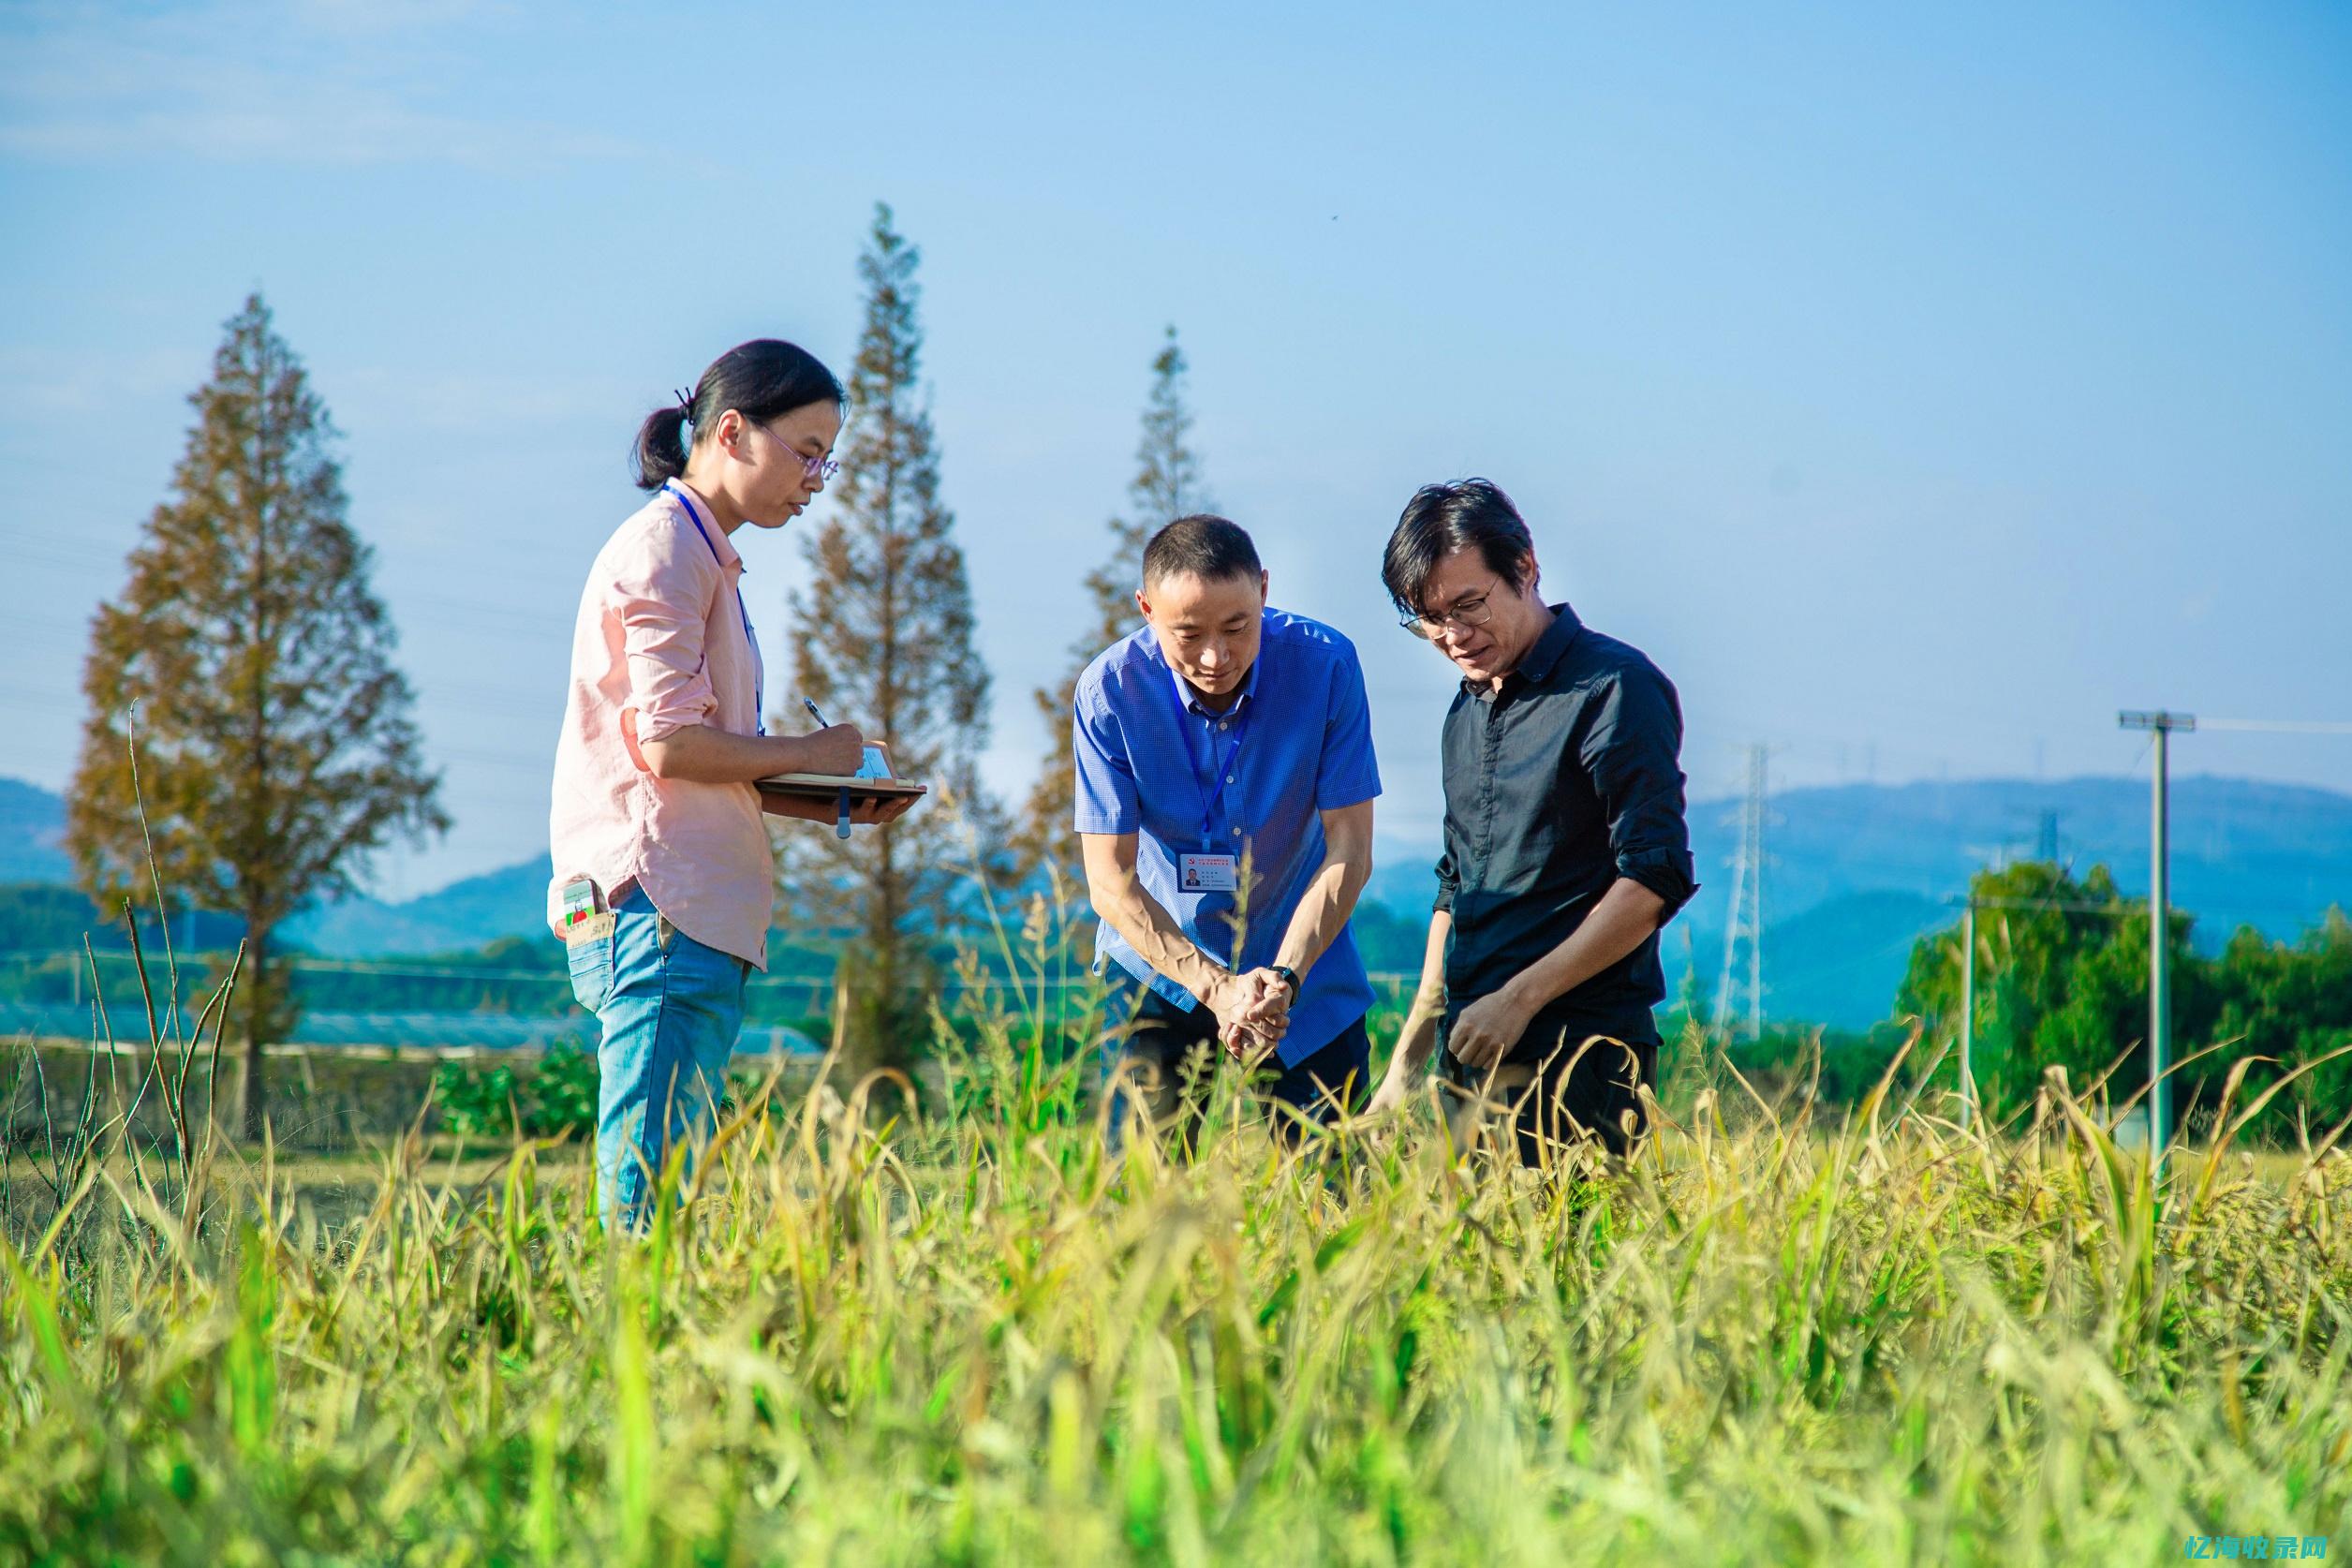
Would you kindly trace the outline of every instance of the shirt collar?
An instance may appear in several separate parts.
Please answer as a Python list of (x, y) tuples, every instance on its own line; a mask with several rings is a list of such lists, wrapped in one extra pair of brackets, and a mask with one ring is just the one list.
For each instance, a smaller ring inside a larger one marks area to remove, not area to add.
[[(1265, 661), (1265, 642), (1262, 636), (1259, 655), (1246, 673), (1237, 689), (1233, 704), (1220, 713), (1200, 704), (1197, 691), (1162, 654), (1162, 661), (1173, 683), (1180, 710), (1191, 712), (1207, 717), (1223, 718), (1236, 716), (1254, 694), (1254, 688)], [(1157, 652), (1157, 641), (1155, 637), (1154, 645)]]
[[(1584, 630), (1581, 621), (1566, 602), (1548, 606), (1554, 616), (1553, 622), (1510, 674), (1525, 683), (1536, 683), (1546, 679)], [(1465, 688), (1474, 684), (1465, 679)]]
[(747, 570), (726, 531), (718, 526), (704, 502), (681, 482), (673, 481), (663, 485), (664, 493), (676, 504), (682, 507), (708, 542), (723, 570)]

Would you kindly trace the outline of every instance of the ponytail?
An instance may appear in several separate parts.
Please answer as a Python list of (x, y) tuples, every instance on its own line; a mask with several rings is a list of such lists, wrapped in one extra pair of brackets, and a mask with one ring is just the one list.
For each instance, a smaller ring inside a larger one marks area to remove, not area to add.
[(640, 427), (632, 455), (635, 483), (648, 492), (684, 475), (688, 451), (683, 429), (693, 424), (698, 438), (732, 407), (755, 423), (776, 419), (797, 408), (825, 401), (838, 407), (846, 401), (841, 384), (824, 365), (805, 350), (781, 340), (757, 339), (729, 349), (707, 368), (690, 392), (680, 392), (675, 403), (650, 413)]
[(682, 406), (671, 406), (657, 410), (646, 417), (638, 434), (632, 453), (635, 482), (640, 489), (649, 491), (659, 488), (665, 481), (682, 477), (686, 468), (687, 451), (683, 434), (688, 413)]

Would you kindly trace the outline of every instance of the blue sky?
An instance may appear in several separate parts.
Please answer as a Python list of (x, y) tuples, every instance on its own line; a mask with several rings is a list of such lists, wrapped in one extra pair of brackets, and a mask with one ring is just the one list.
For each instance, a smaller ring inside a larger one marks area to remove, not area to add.
[[(1427, 842), (1440, 807), (1430, 742), (1451, 684), (1442, 664), (1391, 625), (1376, 552), (1414, 484), (1481, 472), (1510, 488), (1536, 529), (1550, 588), (1655, 657), (1682, 688), (1694, 795), (1727, 794), (1749, 741), (1771, 742), (1780, 782), (2122, 773), (2145, 763), (2114, 710), (2159, 703), (2240, 717), (2352, 720), (2352, 11), (2326, 5), (1634, 7), (621, 7), (290, 0), (95, 7), (26, 2), (0, 10), (1, 536), (20, 589), (12, 657), (0, 676), (0, 771), (58, 788), (71, 770), (86, 622), (167, 481), (222, 320), (259, 285), (346, 433), (347, 479), (458, 824), (444, 844), (382, 863), (380, 890), (398, 896), (540, 851), (570, 613), (594, 548), (634, 504), (621, 457), (639, 417), (732, 341), (778, 333), (846, 365), (859, 322), (853, 259), (878, 198), (923, 249), (933, 407), (998, 698), (990, 777), (1017, 792), (1043, 741), (1027, 692), (1057, 673), (1127, 477), (1147, 362), (1165, 322), (1183, 332), (1210, 486), (1268, 556), (1277, 599), (1354, 636), (1371, 677), (1391, 844)], [(2208, 735), (2179, 743), (2181, 767), (2352, 788), (2352, 738)], [(783, 593), (804, 570), (790, 536), (751, 544), (750, 607), (780, 673)]]

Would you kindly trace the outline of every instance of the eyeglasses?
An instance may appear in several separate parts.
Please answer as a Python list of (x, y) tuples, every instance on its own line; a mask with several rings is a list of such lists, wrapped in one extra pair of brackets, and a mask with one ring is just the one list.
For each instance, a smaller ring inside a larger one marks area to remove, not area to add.
[(1489, 592), (1472, 595), (1457, 600), (1450, 610), (1439, 615), (1410, 614), (1399, 617), (1399, 625), (1421, 639), (1434, 641), (1450, 622), (1465, 629), (1488, 624), (1491, 614)]
[(802, 464), (805, 477), (811, 480), (831, 480), (839, 470), (839, 462), (824, 456), (809, 456), (793, 448), (765, 424), (754, 424), (755, 428), (769, 436), (791, 456)]

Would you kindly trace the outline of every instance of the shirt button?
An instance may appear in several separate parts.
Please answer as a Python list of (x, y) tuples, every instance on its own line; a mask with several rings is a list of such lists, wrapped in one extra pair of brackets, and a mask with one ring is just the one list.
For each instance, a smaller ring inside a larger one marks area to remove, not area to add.
[(1220, 721), (1217, 728), (1221, 732), (1228, 730), (1230, 726), (1228, 721)]
[(1242, 829), (1238, 827), (1232, 828), (1232, 836), (1238, 837), (1242, 836)]
[(1225, 777), (1225, 783), (1230, 784), (1236, 782), (1236, 777), (1229, 773)]

